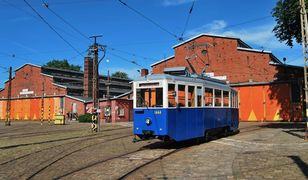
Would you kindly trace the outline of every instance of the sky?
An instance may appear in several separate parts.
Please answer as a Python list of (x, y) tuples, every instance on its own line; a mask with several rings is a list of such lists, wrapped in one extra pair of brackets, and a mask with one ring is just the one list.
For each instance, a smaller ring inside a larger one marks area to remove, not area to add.
[[(138, 11), (141, 15), (116, 0), (26, 0), (55, 31), (50, 28), (23, 0), (0, 0), (0, 20), (1, 24), (0, 31), (0, 87), (4, 87), (4, 83), (8, 78), (7, 68), (11, 66), (15, 69), (27, 63), (42, 65), (53, 59), (66, 59), (73, 64), (83, 66), (84, 57), (87, 53), (87, 49), (94, 41), (88, 37), (95, 35), (102, 35), (97, 42), (106, 46), (105, 56), (99, 67), (100, 74), (107, 74), (108, 69), (111, 73), (118, 71), (124, 71), (133, 79), (138, 77), (138, 68), (150, 68), (151, 64), (174, 54), (172, 47), (181, 42), (175, 37), (180, 37), (182, 33), (185, 40), (201, 33), (215, 34), (239, 38), (255, 49), (271, 51), (275, 56), (281, 60), (285, 57), (288, 64), (303, 66), (303, 59), (301, 46), (297, 44), (292, 48), (277, 40), (272, 30), (275, 25), (275, 20), (270, 14), (276, 4), (275, 0), (244, 1), (240, 0), (217, 0), (213, 1), (205, 0), (121, 0), (128, 6)], [(185, 30), (186, 20), (193, 2), (194, 6)], [(48, 8), (42, 6), (44, 2), (48, 4)], [(69, 25), (61, 20), (62, 17)]]

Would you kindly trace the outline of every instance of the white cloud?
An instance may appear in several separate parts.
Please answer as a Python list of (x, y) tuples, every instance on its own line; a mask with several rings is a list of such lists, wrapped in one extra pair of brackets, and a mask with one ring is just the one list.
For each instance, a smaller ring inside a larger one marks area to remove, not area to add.
[(189, 36), (189, 37), (197, 35), (203, 33), (216, 34), (225, 28), (227, 24), (225, 21), (221, 20), (214, 20), (214, 21), (208, 24), (203, 25), (200, 27), (193, 29), (189, 30), (185, 35), (185, 36)]
[(214, 20), (214, 21), (208, 24), (203, 25), (194, 29), (189, 30), (186, 34), (186, 36), (190, 37), (203, 33), (222, 35), (227, 36), (239, 38), (245, 42), (252, 45), (256, 48), (265, 48), (269, 50), (277, 49), (286, 49), (290, 48), (283, 43), (282, 43), (277, 40), (272, 30), (274, 26), (274, 24), (269, 24), (260, 26), (256, 26), (247, 28), (243, 28), (235, 30), (227, 30), (227, 24), (225, 21), (221, 20)]
[(163, 0), (162, 4), (165, 6), (174, 6), (183, 4), (192, 2), (195, 0)]

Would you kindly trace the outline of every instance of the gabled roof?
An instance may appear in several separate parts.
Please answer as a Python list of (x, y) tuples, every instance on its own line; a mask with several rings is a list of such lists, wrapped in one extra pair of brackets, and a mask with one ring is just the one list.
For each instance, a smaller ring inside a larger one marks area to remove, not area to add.
[[(231, 37), (220, 35), (208, 34), (202, 33), (178, 44), (172, 47), (175, 48), (176, 48), (184, 44), (201, 37), (203, 36), (214, 37), (220, 38), (231, 39), (237, 40), (240, 46), (236, 48), (238, 49), (236, 50), (247, 51), (256, 52), (269, 54), (271, 58), (272, 61), (279, 64), (283, 64), (282, 63), (275, 55), (273, 55), (271, 51), (267, 51), (263, 50), (254, 49), (240, 39), (239, 38)], [(175, 57), (174, 55), (167, 58), (161, 60), (152, 64), (151, 63), (151, 67), (155, 66), (156, 65), (169, 60)]]
[(29, 63), (27, 63), (21, 66), (16, 69), (15, 68), (15, 72), (19, 70), (28, 65), (39, 68), (41, 68), (41, 66)]
[(176, 56), (172, 55), (174, 56), (170, 56), (157, 62), (150, 65), (151, 67), (161, 63), (169, 60), (170, 59), (174, 58)]
[(201, 36), (213, 37), (220, 38), (229, 39), (233, 39), (239, 41), (239, 43), (247, 47), (247, 48), (251, 48), (251, 47), (240, 39), (235, 37), (225, 36), (221, 35), (211, 34), (202, 33), (202, 34), (197, 35), (189, 39), (178, 44), (174, 46), (173, 47), (173, 48), (177, 48), (177, 47), (189, 42), (198, 38), (203, 37)]

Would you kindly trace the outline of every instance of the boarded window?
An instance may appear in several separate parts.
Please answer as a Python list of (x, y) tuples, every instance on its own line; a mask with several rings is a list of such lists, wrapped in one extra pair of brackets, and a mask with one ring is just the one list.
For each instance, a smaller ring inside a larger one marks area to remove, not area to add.
[(175, 99), (176, 95), (175, 88), (175, 84), (168, 84), (168, 107), (176, 107), (176, 103)]
[(229, 107), (229, 92), (227, 91), (223, 91), (223, 106), (225, 107)]
[(202, 105), (202, 87), (197, 87), (197, 107), (201, 107)]
[(185, 105), (185, 85), (178, 85), (178, 106), (180, 107), (184, 107)]
[(204, 100), (205, 106), (213, 106), (213, 89), (209, 88), (205, 88), (204, 91)]
[(188, 107), (195, 107), (195, 86), (188, 86)]
[(221, 90), (219, 90), (215, 89), (215, 107), (221, 107), (222, 103), (221, 102), (221, 94), (222, 96)]

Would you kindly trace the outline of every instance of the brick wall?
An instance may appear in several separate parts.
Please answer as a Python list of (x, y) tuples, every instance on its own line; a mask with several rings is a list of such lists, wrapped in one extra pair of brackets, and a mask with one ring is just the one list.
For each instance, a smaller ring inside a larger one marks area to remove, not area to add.
[[(201, 37), (177, 47), (175, 47), (175, 57), (159, 64), (153, 66), (152, 69), (153, 74), (163, 73), (164, 68), (169, 67), (187, 66), (192, 73), (192, 67), (195, 67), (196, 72), (200, 74), (204, 70), (207, 72), (213, 72), (215, 76), (221, 76), (226, 75), (230, 83), (236, 83), (253, 81), (256, 82), (267, 82), (273, 80), (278, 71), (276, 66), (269, 65), (271, 58), (269, 53), (256, 52), (241, 50), (237, 49), (239, 41), (238, 39), (204, 36)], [(188, 61), (190, 62), (191, 66), (189, 65)]]
[(75, 102), (76, 106), (78, 115), (86, 114), (85, 113), (85, 103), (68, 97), (65, 97), (65, 107), (64, 114), (66, 115), (68, 113), (72, 113), (73, 111), (73, 105)]
[[(11, 82), (12, 86), (12, 95), (11, 93), (12, 98), (22, 97), (26, 97), (26, 96), (26, 95), (19, 94), (23, 91), (27, 91), (26, 90), (29, 92), (33, 91), (33, 93), (28, 95), (27, 96), (38, 96), (42, 96), (42, 90), (43, 86), (42, 85), (44, 81), (45, 91), (45, 95), (66, 95), (66, 91), (64, 87), (54, 86), (52, 77), (46, 76), (41, 74), (41, 68), (39, 67), (27, 64), (23, 67), (15, 71), (15, 75)], [(7, 96), (8, 82), (5, 83), (5, 88), (0, 93), (0, 98), (6, 98)]]

